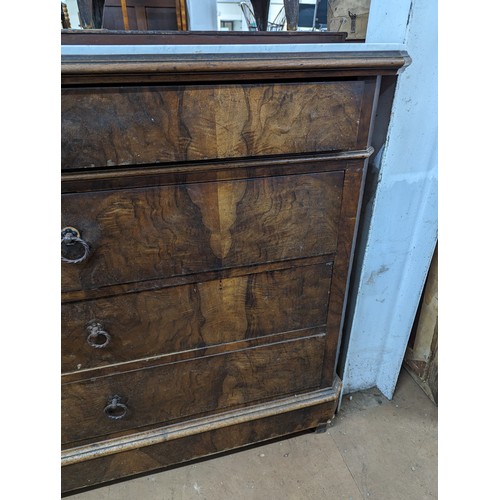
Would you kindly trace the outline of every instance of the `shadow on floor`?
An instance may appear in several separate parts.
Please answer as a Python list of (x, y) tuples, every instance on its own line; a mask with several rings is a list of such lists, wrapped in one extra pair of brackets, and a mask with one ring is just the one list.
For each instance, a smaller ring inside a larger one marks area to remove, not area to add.
[(322, 434), (306, 433), (175, 468), (69, 496), (70, 500), (232, 500), (321, 500), (325, 499), (342, 500), (376, 499), (381, 500), (425, 500), (437, 497), (437, 408), (413, 380), (406, 371), (402, 370), (393, 400), (389, 402), (376, 388), (345, 396), (332, 427)]

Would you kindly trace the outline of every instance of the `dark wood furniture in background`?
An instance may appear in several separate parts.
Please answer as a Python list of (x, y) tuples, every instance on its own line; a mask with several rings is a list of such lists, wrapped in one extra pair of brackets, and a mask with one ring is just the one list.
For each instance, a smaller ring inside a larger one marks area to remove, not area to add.
[(170, 56), (64, 56), (62, 70), (62, 489), (67, 492), (311, 428), (324, 429), (334, 416), (342, 384), (335, 370), (367, 158), (372, 152), (369, 139), (382, 74), (395, 74), (409, 62), (406, 53), (386, 53), (190, 55)]
[(90, 29), (97, 29), (101, 28), (102, 22), (102, 17), (104, 5), (104, 0), (77, 0), (78, 14), (80, 30), (81, 29), (85, 30)]
[[(179, 0), (126, 0), (127, 10), (130, 30), (187, 30), (186, 14), (182, 12)], [(121, 4), (121, 0), (105, 0), (103, 13), (102, 28), (112, 30), (124, 30), (124, 25)]]
[(126, 29), (124, 17), (125, 13), (127, 17), (128, 30), (173, 30), (186, 31), (188, 23), (187, 18), (186, 0), (125, 0), (125, 4), (120, 0), (77, 0), (80, 26), (83, 30), (122, 30)]

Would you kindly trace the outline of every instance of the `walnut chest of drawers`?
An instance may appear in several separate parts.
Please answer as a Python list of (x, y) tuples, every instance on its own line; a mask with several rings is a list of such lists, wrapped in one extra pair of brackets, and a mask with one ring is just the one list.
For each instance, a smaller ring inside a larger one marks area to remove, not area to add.
[(324, 427), (334, 416), (341, 387), (336, 368), (344, 308), (367, 158), (371, 155), (370, 134), (382, 75), (397, 73), (407, 62), (405, 53), (376, 53), (311, 54), (63, 57), (62, 70), (62, 490), (68, 492), (310, 428)]

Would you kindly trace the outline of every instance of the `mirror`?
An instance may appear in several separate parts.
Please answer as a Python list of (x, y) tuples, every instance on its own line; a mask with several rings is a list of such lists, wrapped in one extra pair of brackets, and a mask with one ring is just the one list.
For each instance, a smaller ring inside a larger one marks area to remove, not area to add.
[[(217, 0), (217, 29), (221, 31), (316, 31), (347, 32), (347, 38), (356, 40), (365, 38), (369, 9), (371, 0), (228, 0)], [(267, 28), (264, 28), (267, 14)]]
[[(183, 31), (188, 30), (186, 0), (64, 0), (61, 4), (61, 11), (62, 25), (63, 29), (104, 30), (149, 31)], [(67, 12), (66, 17), (62, 12)]]
[(370, 0), (64, 0), (61, 4), (61, 25), (64, 30), (90, 30), (109, 31), (154, 32), (163, 31), (248, 32), (302, 32), (344, 32), (346, 41), (364, 41), (367, 26), (370, 4)]

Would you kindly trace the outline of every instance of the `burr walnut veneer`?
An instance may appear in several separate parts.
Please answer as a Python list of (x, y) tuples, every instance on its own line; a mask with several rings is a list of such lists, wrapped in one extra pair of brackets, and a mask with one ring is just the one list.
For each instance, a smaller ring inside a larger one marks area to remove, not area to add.
[(310, 428), (323, 428), (334, 417), (341, 385), (335, 370), (366, 162), (371, 153), (370, 134), (382, 74), (396, 74), (407, 62), (406, 53), (285, 54), (63, 57), (62, 72), (62, 476), (64, 493)]

